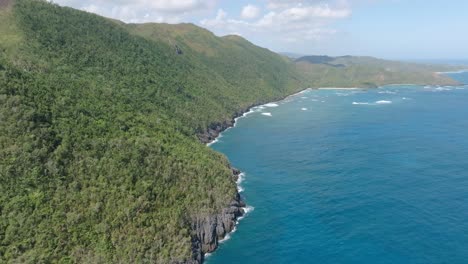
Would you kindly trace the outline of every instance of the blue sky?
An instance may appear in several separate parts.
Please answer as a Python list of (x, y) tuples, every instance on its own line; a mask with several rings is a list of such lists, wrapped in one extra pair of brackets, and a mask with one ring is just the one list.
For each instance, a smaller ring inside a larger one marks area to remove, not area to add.
[(69, 6), (129, 22), (139, 23), (146, 22), (160, 22), (173, 23), (190, 22), (206, 28), (218, 35), (238, 34), (258, 45), (277, 51), (285, 51), (303, 54), (352, 55), (366, 55), (392, 59), (468, 59), (468, 36), (465, 29), (468, 25), (468, 1), (463, 0), (349, 0), (187, 0), (56, 0), (57, 4)]

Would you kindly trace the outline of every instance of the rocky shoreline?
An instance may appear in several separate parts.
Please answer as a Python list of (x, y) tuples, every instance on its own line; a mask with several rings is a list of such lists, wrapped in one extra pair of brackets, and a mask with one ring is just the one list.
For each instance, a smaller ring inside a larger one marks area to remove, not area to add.
[[(236, 189), (236, 195), (226, 208), (223, 209), (222, 212), (215, 215), (211, 215), (200, 218), (192, 222), (192, 258), (193, 259), (182, 263), (185, 264), (202, 264), (205, 258), (205, 254), (214, 252), (219, 247), (219, 242), (223, 240), (228, 234), (234, 230), (240, 218), (245, 215), (246, 204), (242, 199), (238, 191)], [(231, 119), (211, 124), (204, 132), (197, 135), (202, 144), (209, 144), (216, 140), (223, 131), (234, 126), (237, 119), (241, 117), (255, 107), (266, 103), (264, 102), (259, 102), (235, 113)], [(240, 176), (241, 171), (231, 167), (234, 182), (237, 182)], [(291, 95), (278, 99), (283, 100)], [(297, 92), (299, 93), (304, 90)]]
[[(219, 247), (219, 242), (226, 238), (226, 236), (234, 230), (240, 218), (246, 214), (245, 208), (246, 204), (242, 199), (238, 191), (236, 189), (236, 195), (226, 208), (223, 209), (220, 213), (199, 218), (192, 222), (192, 259), (183, 263), (186, 264), (202, 264), (205, 259), (205, 254), (214, 252)], [(199, 140), (204, 144), (208, 144), (212, 142), (224, 131), (229, 128), (234, 126), (236, 119), (240, 117), (250, 110), (253, 107), (260, 104), (254, 104), (241, 111), (235, 113), (232, 118), (221, 123), (214, 123), (203, 133), (198, 134)], [(239, 170), (231, 167), (234, 182), (238, 182), (241, 172)]]
[[(214, 252), (217, 248), (219, 244), (226, 236), (228, 234), (234, 230), (240, 217), (244, 216), (246, 212), (245, 209), (246, 205), (242, 200), (239, 193), (236, 191), (236, 195), (230, 203), (228, 207), (224, 208), (221, 213), (214, 215), (209, 215), (195, 220), (192, 224), (192, 260), (185, 263), (190, 264), (200, 264), (204, 262), (205, 254)], [(232, 169), (234, 181), (237, 181), (241, 172), (236, 169)]]
[(259, 105), (261, 104), (254, 104), (241, 111), (236, 112), (232, 118), (224, 121), (211, 124), (204, 132), (200, 133), (197, 135), (200, 142), (204, 144), (208, 144), (212, 142), (224, 131), (229, 128), (234, 126), (235, 123), (237, 118), (242, 117), (245, 113), (249, 112), (251, 108)]

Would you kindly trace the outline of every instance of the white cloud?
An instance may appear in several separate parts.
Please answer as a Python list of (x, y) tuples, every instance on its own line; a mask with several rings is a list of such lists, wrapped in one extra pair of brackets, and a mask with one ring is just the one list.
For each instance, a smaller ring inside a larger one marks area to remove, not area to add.
[[(241, 19), (233, 19), (225, 12), (220, 10), (214, 19), (205, 19), (200, 22), (202, 26), (206, 27), (211, 30), (220, 35), (228, 34), (232, 32), (238, 32), (242, 35), (251, 39), (268, 40), (269, 43), (291, 43), (317, 41), (325, 39), (338, 33), (333, 27), (333, 23), (338, 20), (345, 19), (351, 16), (352, 10), (348, 1), (344, 0), (336, 0), (322, 1), (312, 0), (306, 1), (286, 0), (267, 0), (266, 5), (268, 12), (260, 17), (258, 13), (250, 16), (241, 14)], [(247, 5), (243, 10), (246, 10)]]
[(206, 7), (206, 1), (196, 0), (150, 0), (152, 1), (144, 0), (137, 1), (152, 9), (167, 12), (173, 12), (178, 13), (183, 12), (187, 12), (200, 9)]
[(248, 5), (243, 7), (242, 11), (241, 12), (241, 18), (246, 19), (252, 19), (257, 18), (260, 14), (260, 8), (259, 8), (256, 6), (250, 4)]
[(55, 0), (56, 3), (99, 14), (104, 16), (135, 23), (140, 22), (159, 22), (178, 23), (186, 20), (197, 14), (202, 14), (211, 10), (216, 6), (218, 0)]

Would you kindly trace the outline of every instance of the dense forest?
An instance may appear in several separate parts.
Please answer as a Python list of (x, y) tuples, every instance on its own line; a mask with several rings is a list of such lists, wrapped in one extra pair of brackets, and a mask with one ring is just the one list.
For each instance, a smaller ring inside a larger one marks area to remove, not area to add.
[(151, 24), (139, 25), (127, 24), (39, 0), (0, 0), (0, 262), (23, 263), (156, 263), (182, 262), (192, 259), (192, 222), (198, 218), (219, 212), (237, 195), (233, 173), (226, 158), (200, 143), (197, 136), (213, 123), (229, 120), (237, 113), (253, 105), (281, 98), (313, 84), (312, 73), (304, 74), (304, 67), (285, 57), (256, 46), (237, 36), (217, 37), (208, 31), (189, 24), (175, 25)]
[[(178, 54), (173, 46), (164, 42), (156, 43), (128, 31), (125, 25), (91, 14), (57, 6), (44, 1), (18, 0), (13, 7), (4, 7), (1, 12), (2, 50), (0, 65), (0, 261), (35, 263), (48, 262), (165, 262), (189, 259), (191, 255), (191, 237), (190, 222), (201, 214), (212, 214), (224, 208), (236, 194), (235, 183), (226, 158), (199, 143), (195, 135), (215, 121), (231, 118), (234, 112), (257, 102), (271, 100), (300, 89), (301, 85), (286, 74), (275, 74), (292, 67), (278, 55), (256, 47), (245, 41), (222, 39), (230, 45), (251, 50), (253, 58), (233, 56), (217, 67), (224, 73), (216, 72), (204, 61), (198, 58), (184, 45), (180, 44), (183, 54)], [(230, 70), (239, 67), (233, 63), (246, 65), (265, 75), (262, 79), (252, 75), (245, 78), (238, 77), (243, 72), (233, 72), (230, 79)]]

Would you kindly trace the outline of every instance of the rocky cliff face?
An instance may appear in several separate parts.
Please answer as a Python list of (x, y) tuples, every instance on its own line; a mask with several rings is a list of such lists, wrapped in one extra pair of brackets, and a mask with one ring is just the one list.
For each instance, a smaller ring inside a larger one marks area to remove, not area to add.
[[(235, 122), (235, 118), (232, 118), (234, 119), (223, 121), (225, 122), (219, 123), (215, 123), (210, 126), (205, 132), (198, 134), (198, 137), (201, 142), (205, 144), (209, 143), (213, 141), (218, 137), (221, 132), (228, 128), (233, 126)], [(236, 117), (238, 116), (236, 113)]]
[[(219, 241), (223, 239), (227, 234), (233, 231), (239, 218), (245, 214), (244, 208), (246, 205), (241, 199), (241, 198), (238, 192), (234, 198), (227, 207), (222, 210), (219, 214), (207, 216), (195, 219), (192, 225), (192, 253), (193, 259), (185, 263), (188, 264), (200, 264), (204, 262), (204, 253), (210, 253), (216, 250), (219, 244)], [(233, 173), (235, 181), (239, 177), (240, 171), (233, 169)]]
[(200, 141), (205, 144), (209, 143), (215, 140), (219, 135), (222, 132), (228, 128), (234, 126), (236, 119), (236, 118), (240, 117), (245, 113), (249, 111), (249, 109), (253, 107), (262, 104), (260, 103), (256, 103), (242, 110), (235, 113), (233, 117), (229, 120), (226, 120), (222, 122), (217, 122), (210, 125), (204, 132), (200, 133), (197, 135)]

